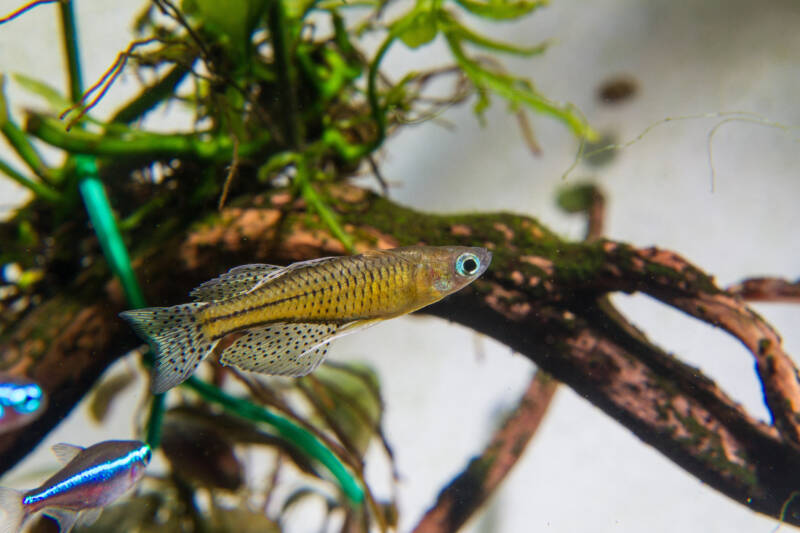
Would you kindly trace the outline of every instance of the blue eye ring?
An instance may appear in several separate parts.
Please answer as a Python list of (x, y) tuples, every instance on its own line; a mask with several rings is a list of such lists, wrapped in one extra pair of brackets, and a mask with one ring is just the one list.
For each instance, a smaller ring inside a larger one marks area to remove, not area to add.
[(470, 252), (465, 252), (456, 259), (455, 268), (457, 273), (462, 276), (467, 276), (467, 277), (475, 275), (480, 269), (481, 263), (478, 256)]

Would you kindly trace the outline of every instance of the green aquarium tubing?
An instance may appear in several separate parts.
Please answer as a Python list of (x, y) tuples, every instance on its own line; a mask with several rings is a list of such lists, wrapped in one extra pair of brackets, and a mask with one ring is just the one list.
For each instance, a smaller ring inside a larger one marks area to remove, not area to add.
[(360, 504), (363, 500), (364, 494), (362, 489), (335, 455), (308, 431), (285, 418), (249, 402), (227, 394), (220, 389), (203, 381), (191, 377), (184, 384), (196, 392), (205, 399), (218, 404), (233, 414), (251, 421), (266, 423), (273, 427), (277, 432), (308, 455), (314, 458), (327, 468), (339, 483), (342, 490), (348, 499), (353, 503)]
[(94, 159), (88, 156), (80, 155), (75, 158), (79, 176), (79, 189), (91, 221), (105, 256), (113, 272), (119, 279), (131, 306), (135, 308), (141, 308), (146, 306), (145, 300), (134, 273), (128, 253), (115, 222), (105, 190), (97, 175), (97, 168)]
[[(97, 164), (93, 157), (77, 154), (75, 159), (79, 191), (105, 257), (113, 273), (120, 281), (129, 304), (133, 308), (146, 307), (146, 301), (131, 264), (130, 258), (118, 228), (104, 187), (98, 176)], [(209, 401), (217, 403), (241, 417), (271, 425), (284, 437), (308, 455), (323, 464), (339, 483), (343, 492), (352, 503), (361, 504), (365, 493), (336, 456), (309, 432), (287, 419), (272, 413), (247, 401), (230, 396), (214, 386), (192, 378), (186, 384)], [(71, 1), (60, 2), (61, 19), (70, 77), (71, 96), (73, 101), (79, 101), (82, 93), (81, 73), (74, 14)], [(148, 444), (154, 449), (160, 444), (162, 422), (164, 414), (164, 394), (158, 394), (153, 397), (147, 435)]]

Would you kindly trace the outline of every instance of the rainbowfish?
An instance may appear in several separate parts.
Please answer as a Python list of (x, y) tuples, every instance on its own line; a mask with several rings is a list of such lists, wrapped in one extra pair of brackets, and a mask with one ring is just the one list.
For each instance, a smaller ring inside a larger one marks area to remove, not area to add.
[(114, 501), (141, 479), (151, 458), (151, 451), (148, 445), (139, 441), (105, 441), (86, 448), (63, 443), (51, 447), (56, 456), (65, 466), (40, 486), (24, 492), (0, 487), (0, 511), (5, 512), (5, 517), (0, 523), (0, 533), (16, 533), (30, 516), (40, 511), (56, 520), (59, 524), (61, 533), (69, 532), (80, 516), (82, 523), (89, 525), (99, 517), (103, 507)]
[(483, 248), (451, 246), (414, 246), (387, 250), (370, 251), (360, 255), (323, 258), (295, 263), (285, 267), (263, 264), (242, 265), (202, 284), (190, 293), (196, 302), (163, 308), (144, 308), (121, 313), (138, 335), (149, 342), (156, 355), (151, 389), (155, 393), (162, 393), (187, 379), (223, 338), (241, 331), (241, 336), (221, 352), (220, 363), (246, 370), (276, 375), (303, 376), (314, 370), (325, 358), (329, 341), (387, 319), (406, 314), (431, 304), (466, 286), (486, 271), (491, 260), (491, 252)]
[(46, 407), (46, 395), (38, 384), (25, 378), (0, 373), (0, 434), (14, 430), (27, 424), (39, 417)]

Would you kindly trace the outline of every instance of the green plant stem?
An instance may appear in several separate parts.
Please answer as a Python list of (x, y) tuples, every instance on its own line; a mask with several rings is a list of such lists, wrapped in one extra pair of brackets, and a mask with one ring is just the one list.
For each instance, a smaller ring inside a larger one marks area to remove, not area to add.
[(386, 120), (385, 111), (380, 104), (377, 89), (377, 78), (380, 63), (397, 37), (390, 33), (381, 45), (370, 64), (368, 76), (367, 95), (373, 119), (377, 129), (375, 139), (365, 144), (354, 144), (349, 142), (339, 130), (332, 126), (325, 129), (322, 136), (324, 143), (334, 149), (344, 159), (348, 161), (354, 161), (362, 159), (380, 147), (386, 136)]
[(375, 122), (378, 129), (375, 140), (371, 143), (370, 152), (381, 145), (385, 138), (386, 132), (386, 122), (385, 111), (380, 105), (377, 92), (377, 80), (380, 64), (391, 46), (395, 42), (396, 36), (390, 33), (381, 45), (371, 63), (369, 68), (367, 92), (370, 105)]
[(482, 67), (466, 55), (457, 36), (445, 31), (445, 37), (449, 47), (458, 64), (477, 87), (487, 87), (510, 102), (520, 102), (539, 112), (551, 115), (567, 124), (579, 138), (595, 139), (598, 134), (586, 124), (573, 107), (556, 104), (527, 87), (521, 86), (522, 80), (518, 80), (506, 75), (489, 71)]
[(336, 214), (325, 204), (309, 181), (305, 181), (301, 186), (301, 193), (303, 197), (308, 203), (318, 214), (322, 220), (329, 228), (336, 238), (340, 240), (349, 253), (354, 253), (353, 241), (351, 236), (347, 234), (341, 226)]
[(287, 419), (249, 402), (229, 395), (218, 388), (192, 377), (185, 381), (184, 385), (195, 391), (206, 400), (218, 404), (235, 415), (256, 422), (266, 423), (270, 425), (282, 436), (325, 466), (338, 482), (343, 492), (352, 503), (359, 504), (363, 501), (364, 494), (363, 490), (335, 455), (310, 433)]
[(307, 162), (300, 156), (296, 162), (297, 174), (295, 178), (295, 182), (301, 195), (307, 202), (309, 207), (316, 211), (322, 220), (350, 253), (354, 252), (352, 237), (345, 232), (340, 223), (337, 216), (331, 209), (322, 199), (312, 185), (310, 173)]
[(275, 69), (277, 73), (281, 95), (285, 100), (284, 126), (290, 146), (297, 151), (302, 145), (304, 134), (302, 124), (299, 118), (298, 111), (297, 96), (294, 85), (294, 72), (293, 63), (289, 56), (289, 49), (287, 35), (287, 24), (284, 7), (283, 0), (271, 0), (267, 19), (270, 33), (275, 61)]
[(0, 74), (0, 131), (14, 150), (26, 164), (40, 179), (46, 183), (52, 184), (56, 181), (51, 171), (44, 163), (41, 157), (25, 134), (11, 118), (8, 110), (8, 106), (5, 94), (5, 79), (4, 75)]
[(64, 48), (67, 62), (68, 72), (69, 97), (72, 102), (79, 102), (83, 94), (83, 86), (77, 38), (77, 33), (72, 0), (63, 0), (59, 2), (60, 14), (60, 18)]
[(6, 175), (14, 181), (27, 188), (38, 197), (52, 203), (57, 203), (61, 201), (62, 197), (58, 192), (46, 185), (34, 181), (17, 171), (3, 160), (0, 160), (0, 172)]
[(111, 123), (117, 123), (126, 124), (134, 122), (158, 105), (158, 104), (172, 95), (177, 87), (183, 80), (189, 72), (189, 68), (183, 65), (175, 65), (168, 73), (155, 84), (144, 89), (142, 93), (116, 112), (110, 120)]
[[(30, 113), (26, 126), (28, 132), (46, 142), (71, 153), (80, 153), (98, 156), (119, 157), (144, 157), (154, 159), (161, 157), (178, 158), (182, 157), (195, 158), (202, 161), (219, 162), (231, 161), (233, 153), (233, 141), (228, 135), (219, 135), (205, 139), (196, 134), (163, 134), (140, 132), (131, 132), (125, 136), (100, 135), (74, 128), (69, 132), (65, 131), (63, 124), (57, 120)], [(241, 143), (239, 150), (240, 158), (248, 157), (266, 148), (272, 138), (264, 131), (259, 137), (248, 143)]]

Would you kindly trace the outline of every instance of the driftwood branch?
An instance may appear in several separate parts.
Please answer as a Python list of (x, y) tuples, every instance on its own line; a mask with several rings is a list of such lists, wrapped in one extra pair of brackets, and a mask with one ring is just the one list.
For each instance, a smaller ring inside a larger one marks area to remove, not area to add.
[[(469, 288), (425, 310), (497, 338), (588, 399), (697, 478), (751, 509), (776, 517), (797, 486), (800, 475), (799, 434), (800, 384), (795, 368), (772, 328), (736, 298), (718, 288), (710, 277), (672, 252), (656, 249), (640, 249), (607, 240), (583, 243), (564, 242), (531, 218), (506, 214), (439, 216), (411, 211), (358, 188), (338, 185), (323, 191), (361, 249), (420, 243), (480, 245), (494, 249), (494, 262), (488, 273)], [(106, 366), (139, 342), (116, 316), (124, 305), (118, 285), (103, 272), (90, 271), (28, 313), (0, 338), (0, 363), (16, 372), (24, 372), (41, 381), (53, 399), (45, 415), (27, 429), (0, 438), (0, 472), (10, 468), (68, 413)], [(345, 252), (317, 219), (282, 191), (236, 201), (215, 217), (136, 248), (136, 269), (152, 306), (185, 302), (188, 289), (236, 264), (257, 262), (281, 263)], [(702, 373), (653, 345), (603, 298), (615, 291), (642, 292), (717, 326), (738, 338), (753, 354), (774, 424), (770, 425), (755, 420)], [(786, 509), (785, 521), (800, 525), (800, 504), (792, 502)]]
[(747, 279), (733, 285), (728, 288), (728, 292), (743, 299), (748, 301), (773, 302), (800, 303), (800, 280), (792, 282), (778, 278), (760, 277)]
[(483, 453), (471, 460), (466, 469), (457, 476), (441, 491), (435, 504), (423, 517), (415, 528), (413, 533), (444, 533), (457, 531), (489, 497), (497, 488), (517, 462), (537, 430), (547, 411), (559, 384), (542, 371), (537, 371), (522, 396), (518, 405), (493, 437)]

